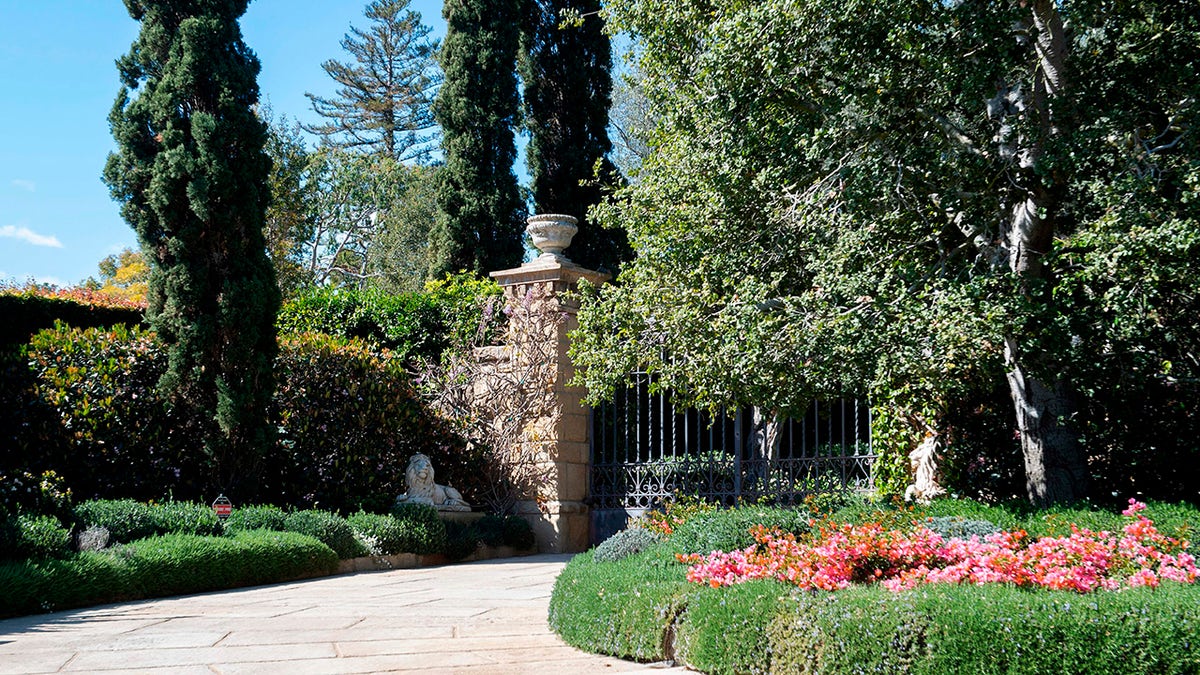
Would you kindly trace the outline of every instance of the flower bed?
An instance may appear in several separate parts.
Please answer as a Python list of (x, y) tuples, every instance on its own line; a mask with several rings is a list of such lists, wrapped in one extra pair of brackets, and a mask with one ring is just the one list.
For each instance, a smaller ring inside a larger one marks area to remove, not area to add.
[(946, 538), (920, 525), (907, 532), (886, 528), (880, 523), (854, 524), (823, 523), (809, 542), (798, 541), (797, 536), (759, 525), (752, 529), (756, 544), (740, 551), (679, 555), (678, 560), (689, 564), (687, 580), (719, 587), (756, 579), (775, 579), (807, 589), (840, 590), (855, 584), (879, 582), (891, 591), (910, 589), (924, 583), (1005, 583), (1020, 587), (1039, 587), (1082, 592), (1144, 586), (1157, 587), (1163, 580), (1193, 584), (1199, 573), (1186, 541), (1163, 535), (1143, 513), (1147, 506), (1133, 499), (1122, 514), (1133, 521), (1125, 525), (1121, 536), (1074, 527), (1067, 537), (1046, 536), (1029, 542), (1025, 531), (998, 532), (984, 537)]
[[(994, 515), (1008, 530), (962, 537), (942, 535), (925, 525), (944, 525), (950, 514), (944, 504), (923, 512), (862, 508), (811, 519), (807, 528), (768, 509), (745, 509), (786, 524), (762, 523), (731, 551), (700, 554), (679, 549), (676, 535), (629, 556), (604, 563), (590, 553), (575, 557), (559, 578), (551, 601), (550, 624), (566, 642), (582, 649), (644, 661), (673, 660), (707, 673), (803, 672), (1034, 673), (1054, 672), (1119, 673), (1200, 672), (1200, 658), (1193, 647), (1200, 639), (1200, 588), (1186, 536), (1191, 523), (1200, 523), (1200, 514), (1193, 507), (1153, 506), (1164, 522), (1157, 526), (1139, 502), (1124, 511), (1124, 527), (1114, 514), (1086, 510), (1022, 515), (964, 503), (966, 516)], [(706, 517), (722, 523), (741, 520), (720, 514), (700, 514), (695, 522), (675, 523), (675, 533), (703, 529)], [(998, 530), (983, 520), (961, 521), (980, 531)]]

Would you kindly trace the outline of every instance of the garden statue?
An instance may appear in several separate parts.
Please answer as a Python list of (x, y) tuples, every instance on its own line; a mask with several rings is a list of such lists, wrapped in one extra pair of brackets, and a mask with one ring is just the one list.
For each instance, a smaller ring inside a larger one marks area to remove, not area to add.
[(937, 468), (936, 459), (937, 440), (935, 435), (929, 434), (909, 455), (910, 465), (915, 475), (914, 483), (907, 487), (904, 495), (905, 501), (915, 501), (922, 504), (927, 504), (935, 497), (945, 494), (945, 490), (936, 483), (935, 476)]
[(429, 457), (423, 454), (415, 454), (410, 458), (405, 474), (407, 492), (397, 497), (396, 504), (426, 504), (434, 507), (440, 511), (470, 511), (471, 507), (457, 490), (452, 487), (435, 484), (434, 470)]

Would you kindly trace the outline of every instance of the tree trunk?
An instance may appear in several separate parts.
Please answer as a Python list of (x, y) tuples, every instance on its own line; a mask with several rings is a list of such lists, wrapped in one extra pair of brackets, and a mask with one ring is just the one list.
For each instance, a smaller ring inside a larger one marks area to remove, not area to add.
[[(1014, 175), (1015, 193), (1006, 238), (1010, 270), (1020, 279), (1020, 292), (1029, 295), (1048, 274), (1042, 260), (1052, 247), (1057, 228), (1058, 188), (1053, 179), (1041, 170), (1045, 145), (1050, 138), (1064, 132), (1056, 103), (1063, 102), (1068, 89), (1066, 30), (1054, 0), (1033, 0), (1032, 26), (1037, 34), (1034, 46), (1037, 62), (1027, 108), (1021, 114), (1031, 116), (1035, 123), (1032, 133), (1016, 140), (1019, 167)], [(1025, 465), (1027, 496), (1037, 506), (1072, 502), (1086, 495), (1088, 473), (1086, 463), (1076, 432), (1068, 425), (1075, 408), (1068, 384), (1059, 377), (1049, 382), (1034, 374), (1048, 359), (1048, 355), (1024, 352), (1016, 334), (1005, 337), (1005, 361)], [(1038, 343), (1035, 336), (1024, 341), (1026, 346)]]
[(1027, 495), (1031, 502), (1040, 507), (1056, 504), (1068, 504), (1086, 496), (1088, 479), (1087, 463), (1076, 432), (1070, 428), (1069, 419), (1074, 410), (1074, 402), (1066, 383), (1059, 378), (1052, 382), (1045, 382), (1028, 374), (1022, 364), (1014, 339), (1010, 337), (1006, 339), (1005, 356), (1009, 370), (1007, 377), (1016, 412), (1016, 420), (1024, 459)]

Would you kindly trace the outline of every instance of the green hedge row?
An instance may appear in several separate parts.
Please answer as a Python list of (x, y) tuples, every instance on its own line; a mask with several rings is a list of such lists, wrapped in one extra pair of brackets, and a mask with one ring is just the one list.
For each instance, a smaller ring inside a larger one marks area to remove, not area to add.
[(65, 609), (109, 602), (216, 590), (267, 583), (330, 573), (337, 569), (337, 556), (329, 547), (311, 537), (287, 532), (249, 531), (226, 537), (187, 535), (169, 535), (145, 539), (101, 552), (83, 552), (69, 558), (5, 563), (0, 564), (0, 615), (7, 616)]
[(573, 558), (556, 582), (550, 605), (549, 624), (567, 643), (583, 650), (646, 662), (670, 659), (709, 674), (788, 673), (843, 675), (847, 673), (984, 674), (1104, 673), (1123, 674), (1198, 673), (1200, 662), (1200, 587), (1168, 583), (1157, 589), (1131, 589), (1082, 595), (1073, 592), (1020, 589), (1006, 586), (934, 585), (896, 595), (876, 585), (822, 593), (800, 592), (777, 581), (756, 581), (718, 589), (687, 582), (668, 545), (614, 562), (596, 562), (590, 552)]
[[(770, 579), (717, 588), (686, 582), (686, 567), (676, 561), (676, 554), (743, 548), (753, 543), (747, 528), (757, 523), (801, 533), (808, 529), (809, 512), (745, 506), (739, 509), (700, 513), (678, 527), (665, 541), (619, 533), (612, 544), (575, 557), (558, 577), (550, 603), (549, 624), (567, 643), (583, 650), (642, 661), (675, 660), (702, 672), (717, 674), (768, 673), (918, 673), (934, 675), (957, 673), (1200, 673), (1200, 586), (1165, 583), (1159, 588), (1083, 594), (1002, 586), (932, 585), (896, 594), (874, 585), (833, 592), (806, 592)], [(1118, 531), (1126, 520), (1113, 511), (1060, 508), (1037, 512), (1021, 507), (996, 507), (963, 500), (943, 500), (923, 508), (855, 501), (817, 510), (839, 522), (925, 523), (950, 530), (1025, 529), (1035, 536), (1070, 534), (1071, 523), (1094, 530)], [(1200, 513), (1190, 505), (1151, 504), (1149, 512), (1161, 532), (1189, 539)]]
[(348, 338), (359, 338), (371, 344), (394, 351), (401, 359), (436, 356), (446, 345), (446, 331), (439, 306), (428, 296), (416, 293), (392, 295), (373, 289), (347, 289), (327, 287), (317, 287), (304, 290), (281, 306), (276, 323), (281, 333), (319, 333)]
[(4, 319), (0, 324), (0, 352), (25, 343), (40, 330), (52, 328), (59, 321), (78, 328), (109, 327), (122, 324), (132, 326), (144, 324), (145, 308), (103, 297), (84, 291), (65, 292), (56, 294), (41, 292), (36, 289), (0, 289), (0, 314)]
[[(196, 442), (208, 420), (196, 419), (184, 408), (170, 406), (156, 390), (167, 359), (162, 346), (150, 332), (141, 329), (81, 330), (62, 327), (33, 336), (23, 371), (11, 364), (0, 392), (0, 408), (6, 411), (0, 430), (0, 474), (54, 470), (78, 498), (125, 497), (148, 500), (170, 495), (186, 500), (209, 501), (217, 494), (210, 462)], [(462, 441), (426, 407), (414, 389), (403, 362), (373, 350), (360, 341), (317, 335), (282, 337), (276, 364), (278, 384), (272, 414), (279, 431), (275, 446), (266, 448), (255, 472), (242, 476), (242, 484), (227, 496), (239, 503), (258, 502), (349, 511), (361, 508), (384, 512), (403, 487), (404, 470), (412, 453), (430, 455), (443, 481), (455, 485), (469, 501), (480, 480), (478, 452), (468, 454)]]

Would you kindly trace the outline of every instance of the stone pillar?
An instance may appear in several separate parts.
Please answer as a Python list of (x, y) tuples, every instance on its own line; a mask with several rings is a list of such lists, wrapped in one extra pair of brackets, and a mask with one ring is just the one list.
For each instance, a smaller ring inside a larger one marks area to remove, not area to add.
[[(515, 364), (521, 358), (522, 346), (532, 340), (549, 341), (553, 348), (535, 350), (554, 362), (552, 387), (557, 408), (546, 413), (540, 425), (532, 425), (525, 434), (524, 451), (531, 453), (545, 471), (546, 480), (536, 499), (522, 502), (519, 511), (533, 526), (540, 552), (579, 552), (587, 549), (590, 543), (590, 516), (587, 505), (590, 465), (590, 409), (583, 404), (584, 389), (570, 384), (575, 372), (568, 355), (568, 333), (578, 327), (576, 303), (564, 297), (564, 293), (576, 290), (581, 278), (598, 285), (609, 279), (608, 275), (583, 268), (563, 257), (561, 239), (548, 241), (544, 238), (546, 229), (574, 232), (574, 219), (569, 216), (543, 215), (531, 217), (529, 231), (543, 255), (519, 268), (490, 273), (504, 290), (510, 317), (508, 341)], [(543, 309), (556, 314), (556, 320), (547, 324), (521, 320), (531, 312), (514, 311), (533, 302), (544, 303)]]

